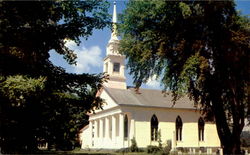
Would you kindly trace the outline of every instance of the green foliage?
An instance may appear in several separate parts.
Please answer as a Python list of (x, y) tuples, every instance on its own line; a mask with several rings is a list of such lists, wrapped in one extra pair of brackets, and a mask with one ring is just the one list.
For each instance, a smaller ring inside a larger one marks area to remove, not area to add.
[(147, 148), (147, 153), (154, 154), (155, 154), (160, 151), (162, 150), (157, 146), (152, 145), (148, 145)]
[(181, 10), (183, 17), (184, 18), (188, 18), (191, 14), (192, 12), (189, 6), (190, 5), (188, 5), (185, 3), (181, 2), (180, 4), (179, 2), (179, 6)]
[(171, 140), (167, 140), (167, 145), (163, 147), (163, 153), (165, 154), (169, 154), (172, 148), (172, 143), (171, 145), (172, 141)]
[(147, 146), (147, 153), (152, 154), (167, 155), (170, 153), (171, 147), (171, 140), (168, 140), (166, 145), (164, 146), (163, 146), (161, 138), (161, 133), (159, 129), (158, 136), (158, 140), (157, 138), (158, 144), (158, 146), (151, 145)]
[(243, 131), (241, 134), (241, 143), (243, 147), (249, 147), (250, 145), (250, 132), (248, 131)]
[(235, 153), (240, 153), (240, 134), (244, 125), (244, 119), (250, 114), (249, 97), (249, 66), (250, 30), (249, 28), (250, 22), (249, 18), (242, 16), (236, 12), (234, 1), (208, 1), (204, 2), (194, 1), (159, 1), (129, 1), (126, 9), (121, 18), (120, 32), (122, 35), (122, 39), (120, 43), (120, 49), (121, 53), (125, 54), (128, 60), (128, 66), (134, 79), (134, 84), (138, 87), (145, 82), (151, 77), (155, 75), (161, 80), (165, 90), (171, 90), (173, 95), (174, 102), (184, 94), (188, 94), (190, 98), (194, 100), (195, 104), (199, 104), (203, 113), (206, 114), (208, 120), (215, 118), (221, 143), (224, 148), (224, 153), (230, 154)]
[(109, 20), (107, 13), (108, 5), (106, 1), (93, 0), (87, 1), (81, 1), (77, 0), (75, 1), (52, 1), (48, 2), (35, 1), (31, 3), (29, 2), (20, 2), (16, 1), (10, 2), (6, 1), (2, 1), (0, 5), (1, 15), (1, 23), (0, 28), (1, 38), (1, 53), (12, 55), (29, 62), (36, 62), (38, 61), (43, 62), (47, 60), (49, 56), (48, 51), (53, 49), (64, 57), (70, 64), (75, 63), (76, 54), (67, 48), (64, 43), (65, 39), (73, 40), (80, 44), (79, 36), (86, 38), (91, 35), (94, 28), (100, 29), (104, 27)]
[(17, 76), (9, 76), (1, 83), (0, 84), (0, 90), (3, 96), (9, 98), (9, 99), (14, 105), (11, 106), (25, 106), (24, 103), (26, 103), (26, 99), (29, 97), (36, 95), (37, 92), (43, 91), (45, 84), (46, 78), (42, 77), (39, 77), (38, 79), (30, 78), (26, 77), (28, 76), (15, 75)]
[(34, 1), (30, 2), (8, 1), (0, 1), (0, 16), (1, 20), (0, 25), (0, 104), (0, 146), (2, 153), (29, 153), (37, 150), (37, 144), (42, 141), (48, 142), (49, 149), (66, 150), (72, 149), (78, 145), (78, 131), (89, 122), (86, 113), (96, 108), (101, 108), (102, 100), (96, 96), (96, 92), (101, 88), (103, 82), (107, 77), (103, 75), (77, 74), (66, 73), (64, 69), (54, 66), (49, 60), (49, 51), (54, 50), (58, 53), (64, 56), (68, 63), (75, 64), (76, 54), (65, 46), (65, 39), (72, 40), (79, 44), (80, 42), (80, 36), (86, 38), (92, 34), (93, 28), (102, 29), (109, 23), (108, 6), (108, 2), (99, 0), (81, 1)]
[(138, 152), (139, 150), (134, 136), (131, 140), (131, 144), (130, 149), (131, 152)]
[(161, 134), (161, 130), (158, 131), (158, 135), (157, 138), (158, 136), (157, 142), (158, 140), (158, 146), (161, 150), (162, 148), (162, 143)]

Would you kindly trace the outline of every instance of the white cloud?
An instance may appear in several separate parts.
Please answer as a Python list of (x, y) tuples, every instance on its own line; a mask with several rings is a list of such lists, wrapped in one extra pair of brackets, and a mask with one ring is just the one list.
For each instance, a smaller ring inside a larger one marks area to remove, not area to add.
[(89, 48), (87, 48), (84, 46), (77, 46), (75, 42), (73, 41), (65, 41), (65, 45), (70, 49), (75, 51), (77, 55), (77, 60), (76, 58), (77, 64), (73, 66), (74, 68), (74, 72), (77, 73), (89, 72), (90, 71), (92, 67), (101, 67), (102, 65), (102, 63), (101, 50), (99, 46), (93, 46)]
[(155, 88), (160, 88), (160, 82), (156, 77), (156, 75), (155, 75), (150, 78), (148, 80), (146, 84), (148, 87)]

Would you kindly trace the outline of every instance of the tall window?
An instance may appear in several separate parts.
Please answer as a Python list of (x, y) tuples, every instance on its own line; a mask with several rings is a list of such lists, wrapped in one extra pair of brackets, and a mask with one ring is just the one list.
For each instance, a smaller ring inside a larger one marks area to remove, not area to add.
[(199, 141), (204, 141), (204, 129), (205, 123), (202, 117), (200, 117), (198, 121), (198, 132), (199, 136), (198, 134), (199, 138)]
[(157, 141), (158, 135), (158, 120), (156, 116), (154, 114), (151, 119), (151, 140), (153, 141)]
[(124, 138), (127, 139), (128, 137), (128, 119), (127, 115), (125, 115), (124, 122)]
[(120, 68), (120, 63), (114, 63), (113, 70), (113, 72), (118, 72), (119, 74)]
[(179, 115), (176, 119), (176, 139), (177, 141), (181, 141), (182, 139), (182, 126), (183, 124), (181, 119)]

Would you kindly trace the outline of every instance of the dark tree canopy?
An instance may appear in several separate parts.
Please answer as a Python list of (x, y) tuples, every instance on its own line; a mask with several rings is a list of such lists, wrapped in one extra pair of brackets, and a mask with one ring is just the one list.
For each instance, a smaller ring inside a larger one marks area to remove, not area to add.
[(218, 132), (224, 152), (228, 154), (236, 153), (240, 153), (240, 135), (244, 125), (244, 119), (249, 116), (249, 78), (250, 73), (249, 64), (250, 57), (249, 53), (250, 45), (250, 19), (242, 16), (235, 10), (235, 5), (233, 1), (185, 1), (181, 2), (173, 1), (159, 1), (130, 1), (122, 16), (122, 23), (120, 26), (122, 37), (120, 50), (128, 59), (128, 65), (134, 78), (134, 82), (137, 87), (154, 75), (160, 78), (165, 89), (173, 91), (174, 100), (176, 100), (183, 94), (188, 93), (190, 97), (197, 104), (201, 104), (201, 110), (206, 114), (207, 118), (215, 118)]
[(2, 153), (32, 152), (37, 150), (37, 145), (42, 141), (48, 142), (49, 148), (64, 149), (71, 149), (77, 145), (78, 135), (79, 129), (86, 125), (88, 121), (86, 113), (94, 108), (100, 108), (102, 100), (95, 95), (105, 79), (105, 75), (73, 74), (66, 73), (64, 69), (54, 66), (49, 60), (49, 51), (54, 50), (63, 56), (70, 64), (75, 64), (76, 54), (65, 46), (65, 39), (72, 40), (80, 44), (80, 37), (86, 38), (92, 34), (93, 29), (101, 29), (109, 24), (108, 8), (109, 4), (105, 1), (96, 0), (82, 1), (74, 0), (76, 1), (1, 1), (0, 4), (0, 104), (0, 146)]

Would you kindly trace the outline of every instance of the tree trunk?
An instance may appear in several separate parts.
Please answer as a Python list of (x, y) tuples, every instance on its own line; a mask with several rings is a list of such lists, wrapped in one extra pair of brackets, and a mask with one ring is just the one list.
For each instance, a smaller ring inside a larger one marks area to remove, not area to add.
[(228, 154), (241, 154), (241, 149), (240, 145), (241, 145), (240, 139), (240, 135), (242, 130), (241, 126), (239, 122), (233, 122), (233, 127), (232, 131), (230, 131), (229, 126), (228, 122), (227, 124), (227, 119), (225, 111), (224, 111), (222, 102), (219, 96), (214, 94), (213, 93), (212, 106), (214, 113), (217, 128), (217, 132), (220, 139), (221, 145), (221, 146), (223, 149), (223, 154), (227, 155)]
[(223, 148), (224, 146), (223, 150), (223, 154), (242, 154), (240, 144), (240, 137), (235, 138), (237, 139), (232, 138), (232, 140), (228, 142), (224, 143)]

